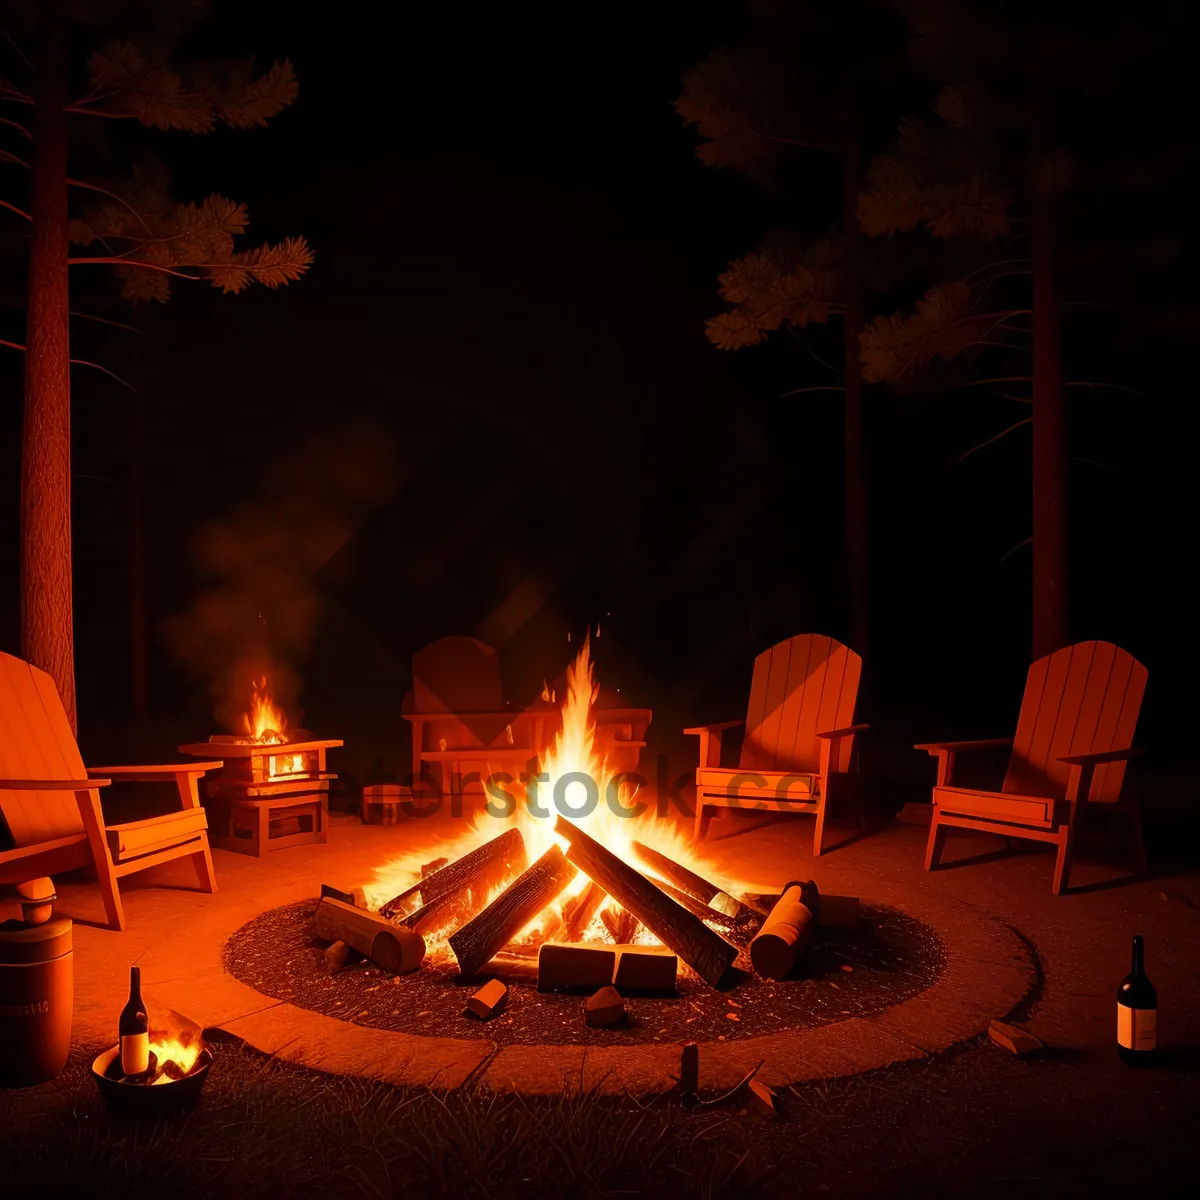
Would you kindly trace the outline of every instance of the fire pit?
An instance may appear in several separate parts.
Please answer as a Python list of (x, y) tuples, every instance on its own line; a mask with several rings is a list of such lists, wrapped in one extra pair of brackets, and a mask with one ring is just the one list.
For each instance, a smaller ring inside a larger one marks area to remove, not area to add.
[(211, 843), (220, 848), (263, 858), (271, 850), (328, 841), (328, 785), (337, 775), (326, 771), (326, 750), (344, 745), (341, 739), (315, 739), (305, 730), (288, 731), (286, 715), (273, 702), (264, 677), (256, 683), (243, 735), (214, 735), (206, 742), (180, 746), (180, 752), (199, 758), (221, 758), (225, 765), (207, 778), (204, 805), (208, 812)]

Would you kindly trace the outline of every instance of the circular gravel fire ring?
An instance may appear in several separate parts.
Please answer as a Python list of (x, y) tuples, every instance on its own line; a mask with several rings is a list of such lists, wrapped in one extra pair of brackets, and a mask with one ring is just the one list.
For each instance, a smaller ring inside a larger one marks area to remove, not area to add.
[(412, 974), (393, 976), (366, 962), (329, 976), (322, 968), (322, 944), (314, 938), (312, 921), (315, 899), (271, 909), (238, 930), (225, 946), (225, 970), (259, 992), (300, 1007), (361, 1025), (438, 1037), (486, 1037), (500, 1045), (586, 1044), (608, 1045), (737, 1039), (812, 1027), (875, 1013), (917, 996), (932, 985), (945, 963), (939, 937), (927, 924), (891, 908), (866, 909), (861, 929), (851, 933), (821, 931), (809, 948), (797, 976), (777, 983), (754, 976), (742, 955), (728, 984), (718, 991), (681, 968), (676, 995), (630, 993), (627, 999), (628, 1021), (616, 1028), (588, 1028), (582, 1015), (585, 993), (537, 992), (534, 969), (509, 960), (480, 976), (502, 978), (509, 988), (509, 1003), (500, 1015), (484, 1023), (462, 1014), (465, 1000), (481, 983), (462, 984), (451, 961), (428, 962)]

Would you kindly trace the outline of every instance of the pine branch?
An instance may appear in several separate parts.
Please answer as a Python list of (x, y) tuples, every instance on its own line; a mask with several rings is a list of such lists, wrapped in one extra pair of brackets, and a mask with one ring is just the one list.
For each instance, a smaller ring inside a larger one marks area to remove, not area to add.
[(8, 210), (22, 217), (26, 220), (32, 220), (31, 215), (27, 212), (12, 204), (0, 198), (0, 207)]
[(0, 149), (0, 162), (9, 162), (15, 165), (18, 165), (27, 170), (31, 170), (30, 163), (16, 155), (8, 151)]
[(977, 452), (998, 441), (1014, 430), (1032, 422), (1032, 417), (1027, 417), (1011, 425), (1005, 429), (959, 455), (955, 460), (956, 464), (960, 464), (968, 457)]
[(815, 392), (835, 391), (836, 392), (845, 392), (845, 387), (838, 385), (828, 385), (826, 386), (820, 386), (810, 387), (789, 391), (781, 394), (781, 397), (786, 397)]
[[(109, 369), (99, 364), (86, 360), (72, 358), (68, 361), (74, 365), (84, 365), (97, 370), (109, 376), (137, 395), (137, 390), (124, 379)], [(10, 348), (23, 353), (27, 351), (26, 345), (6, 340), (0, 339), (0, 346)]]
[(27, 139), (32, 140), (32, 136), (28, 128), (20, 122), (4, 117), (0, 117), (0, 125), (6, 125), (16, 129)]
[(30, 71), (35, 71), (34, 64), (6, 28), (0, 26), (0, 36), (14, 51)]

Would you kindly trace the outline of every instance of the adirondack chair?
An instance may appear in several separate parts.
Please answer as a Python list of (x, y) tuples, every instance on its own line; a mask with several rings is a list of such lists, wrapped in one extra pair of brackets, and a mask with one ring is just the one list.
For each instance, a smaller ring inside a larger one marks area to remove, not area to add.
[[(1056, 895), (1068, 885), (1074, 839), (1083, 814), (1092, 803), (1127, 818), (1132, 825), (1137, 870), (1146, 870), (1139, 808), (1119, 799), (1126, 762), (1142, 752), (1131, 745), (1147, 679), (1147, 669), (1125, 651), (1107, 642), (1085, 642), (1066, 647), (1033, 663), (1028, 672), (1015, 738), (919, 744), (915, 747), (937, 757), (937, 782), (933, 789), (933, 811), (925, 862), (926, 871), (938, 865), (947, 829), (958, 827), (1057, 845), (1052, 891)], [(952, 778), (957, 754), (1007, 746), (1013, 747), (1001, 791), (995, 792), (953, 785)]]
[[(735, 767), (721, 765), (722, 734), (743, 724), (742, 720), (685, 729), (686, 734), (699, 736), (700, 760), (696, 775), (696, 838), (704, 838), (710, 809), (720, 807), (816, 814), (813, 857), (822, 854), (828, 801), (847, 792), (855, 735), (869, 726), (853, 722), (861, 669), (861, 656), (835, 640), (810, 633), (783, 641), (756, 657), (739, 764)], [(864, 821), (860, 795), (858, 801), (860, 825)]]
[(452, 636), (436, 640), (413, 655), (413, 690), (403, 699), (402, 714), (412, 727), (412, 759), (414, 780), (431, 774), (438, 782), (443, 795), (460, 795), (472, 771), (484, 777), (504, 770), (517, 779), (542, 748), (542, 714), (507, 708), (504, 702), (499, 662), (495, 649), (472, 637)]
[[(117, 879), (178, 857), (190, 856), (202, 890), (216, 891), (204, 809), (200, 806), (196, 780), (208, 770), (223, 765), (218, 761), (155, 765), (85, 768), (54, 682), (48, 674), (17, 658), (0, 652), (0, 827), (0, 839), (0, 884), (14, 884), (91, 865), (96, 871), (109, 924), (118, 929), (126, 927)], [(173, 779), (179, 791), (180, 810), (138, 821), (106, 825), (98, 791), (115, 780), (123, 782), (165, 781)]]

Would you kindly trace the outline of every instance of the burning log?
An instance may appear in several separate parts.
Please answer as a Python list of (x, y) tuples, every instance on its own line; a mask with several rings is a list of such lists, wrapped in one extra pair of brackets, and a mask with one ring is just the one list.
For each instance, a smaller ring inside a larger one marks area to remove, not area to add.
[(819, 905), (819, 895), (814, 882), (792, 883), (788, 885), (750, 946), (751, 961), (755, 971), (763, 977), (780, 981), (786, 977), (811, 939), (815, 924), (814, 911)]
[(620, 945), (616, 947), (616, 967), (612, 977), (612, 982), (615, 987), (643, 991), (675, 992), (676, 987), (677, 957), (664, 947)]
[(618, 907), (607, 907), (601, 913), (601, 920), (616, 944), (631, 944), (640, 925), (639, 920), (625, 909)]
[(710, 985), (715, 986), (732, 964), (738, 949), (717, 935), (698, 918), (675, 902), (646, 878), (598, 843), (576, 825), (560, 816), (556, 822), (556, 832), (570, 843), (567, 858), (627, 909)]
[(698, 899), (664, 881), (655, 879), (651, 881), (681, 905), (715, 929), (725, 938), (739, 946), (747, 945), (757, 933), (765, 918), (744, 906), (739, 914), (733, 915), (711, 908)]
[(613, 986), (605, 986), (587, 999), (585, 1006), (586, 1022), (589, 1027), (603, 1027), (615, 1025), (624, 1019), (626, 1013), (624, 1001), (619, 992)]
[(607, 947), (546, 942), (541, 946), (538, 956), (538, 992), (576, 988), (596, 988), (613, 982), (616, 959), (616, 951)]
[(468, 998), (466, 1005), (466, 1011), (483, 1020), (488, 1020), (500, 1013), (506, 1005), (508, 997), (508, 988), (502, 981), (493, 979)]
[(417, 934), (396, 926), (377, 914), (327, 897), (319, 902), (314, 917), (315, 932), (319, 939), (330, 942), (343, 941), (350, 947), (365, 955), (383, 969), (396, 975), (418, 969), (425, 955), (425, 940)]
[(564, 890), (575, 875), (574, 869), (557, 845), (544, 854), (488, 906), (449, 938), (449, 943), (458, 961), (461, 975), (467, 978), (474, 976), (490, 959)]
[(680, 890), (698, 899), (708, 907), (731, 917), (743, 919), (754, 913), (752, 909), (723, 890), (660, 852), (635, 840), (632, 848), (644, 865)]
[(587, 888), (582, 892), (568, 901), (563, 910), (563, 923), (566, 940), (572, 943), (581, 941), (607, 895), (596, 882), (590, 882)]
[(479, 894), (480, 890), (490, 888), (507, 875), (524, 870), (527, 864), (524, 842), (519, 829), (513, 828), (458, 859), (429, 874), (381, 907), (380, 915), (386, 918), (395, 918), (404, 914), (406, 903), (419, 893), (421, 904), (425, 910), (442, 897), (463, 893), (467, 888)]

